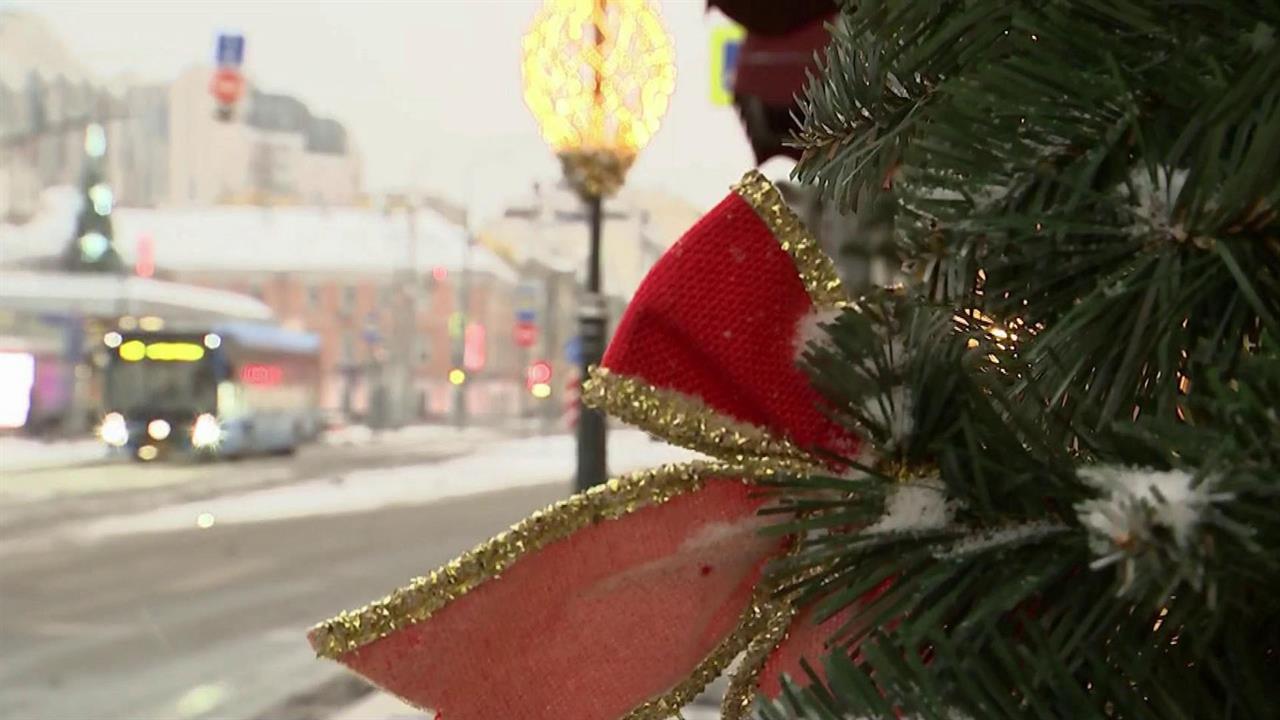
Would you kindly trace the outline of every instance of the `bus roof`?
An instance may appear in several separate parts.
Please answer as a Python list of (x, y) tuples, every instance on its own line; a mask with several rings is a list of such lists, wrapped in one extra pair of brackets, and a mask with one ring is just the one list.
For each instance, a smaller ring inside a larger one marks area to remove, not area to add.
[(320, 337), (314, 333), (292, 330), (278, 326), (262, 323), (238, 322), (215, 324), (210, 330), (242, 347), (272, 350), (305, 354), (318, 352), (320, 347)]

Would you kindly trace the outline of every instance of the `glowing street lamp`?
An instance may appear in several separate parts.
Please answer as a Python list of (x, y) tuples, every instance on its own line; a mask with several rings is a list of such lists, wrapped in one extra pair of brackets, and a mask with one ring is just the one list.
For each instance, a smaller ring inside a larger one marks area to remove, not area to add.
[(645, 0), (548, 0), (523, 40), (524, 99), (538, 123), (545, 140), (560, 157), (569, 183), (583, 196), (610, 197), (623, 185), (626, 173), (638, 153), (658, 130), (676, 81), (673, 45), (657, 14)]
[[(566, 180), (586, 203), (590, 228), (590, 247), (584, 300), (579, 314), (583, 371), (600, 362), (604, 346), (606, 319), (600, 279), (601, 202), (619, 191), (636, 156), (658, 130), (675, 83), (674, 49), (656, 11), (644, 0), (547, 0), (523, 40), (522, 70), (525, 101), (537, 121), (543, 137), (561, 161)], [(577, 485), (579, 490), (604, 481), (606, 472), (604, 417), (584, 407), (579, 420)]]

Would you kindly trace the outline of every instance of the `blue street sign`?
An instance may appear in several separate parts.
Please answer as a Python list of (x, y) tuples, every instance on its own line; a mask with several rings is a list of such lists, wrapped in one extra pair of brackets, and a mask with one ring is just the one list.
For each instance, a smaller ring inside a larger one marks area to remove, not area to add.
[(237, 34), (219, 34), (217, 39), (216, 64), (220, 67), (238, 67), (243, 63), (244, 51), (244, 36)]
[(737, 70), (739, 57), (742, 45), (740, 41), (735, 42), (728, 42), (724, 45), (723, 52), (722, 82), (725, 88), (731, 90)]
[(573, 364), (580, 364), (582, 360), (582, 348), (580, 336), (572, 336), (564, 346), (564, 353), (566, 360)]

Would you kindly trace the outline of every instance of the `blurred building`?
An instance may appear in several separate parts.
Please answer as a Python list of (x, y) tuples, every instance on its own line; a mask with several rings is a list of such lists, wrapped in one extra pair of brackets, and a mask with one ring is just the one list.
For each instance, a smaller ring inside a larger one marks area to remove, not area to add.
[[(581, 278), (585, 271), (589, 246), (588, 229), (582, 201), (562, 182), (535, 183), (527, 195), (515, 199), (498, 218), (483, 227), (479, 236), (481, 243), (517, 266), (532, 262)], [(660, 191), (624, 187), (619, 196), (605, 201), (601, 253), (603, 294), (624, 302), (631, 297), (650, 267), (702, 214), (691, 204)]]
[(161, 202), (175, 205), (256, 204), (352, 205), (363, 201), (360, 158), (346, 129), (336, 120), (314, 116), (302, 102), (288, 95), (266, 93), (250, 87), (231, 123), (214, 119), (215, 104), (208, 91), (210, 68), (189, 68), (167, 90), (167, 181)]
[[(521, 281), (516, 294), (517, 311), (533, 320), (534, 339), (524, 353), (529, 362), (540, 360), (550, 363), (553, 372), (549, 402), (526, 407), (527, 414), (558, 415), (564, 410), (564, 390), (579, 373), (577, 356), (578, 312), (589, 247), (587, 223), (582, 202), (563, 182), (535, 183), (527, 194), (517, 198), (479, 232), (479, 242), (516, 268)], [(625, 186), (619, 196), (605, 201), (602, 240), (602, 288), (608, 306), (610, 327), (614, 326), (649, 268), (701, 215), (696, 207), (659, 191)]]
[(76, 60), (42, 20), (30, 14), (0, 11), (0, 217), (22, 219), (34, 214), (41, 189), (50, 185), (71, 183), (79, 178), (84, 126), (72, 127), (66, 119), (83, 117), (92, 110), (105, 107), (110, 96), (105, 89), (94, 85), (87, 70)]
[(229, 123), (216, 120), (208, 85), (212, 68), (190, 67), (171, 83), (140, 83), (120, 78), (108, 81), (97, 77), (77, 61), (41, 19), (30, 14), (0, 11), (0, 216), (18, 223), (35, 214), (42, 189), (73, 182), (81, 173), (84, 125), (96, 121), (105, 127), (108, 141), (107, 176), (119, 204), (140, 207), (206, 205), (232, 203), (273, 204), (351, 205), (363, 202), (361, 159), (347, 131), (338, 121), (313, 115), (306, 105), (292, 96), (264, 92), (249, 83), (237, 113)]
[[(467, 410), (474, 418), (511, 416), (522, 402), (524, 361), (513, 340), (517, 275), (509, 264), (484, 247), (470, 245), (465, 229), (425, 207), (403, 204), (389, 209), (296, 206), (252, 207), (118, 208), (113, 214), (116, 242), (126, 262), (135, 263), (142, 252), (148, 256), (156, 277), (247, 294), (263, 301), (283, 325), (321, 334), (324, 406), (360, 417), (395, 422), (451, 416), (457, 393), (465, 393)], [(0, 224), (0, 266), (17, 269), (47, 267), (71, 234), (79, 196), (72, 188), (46, 190), (37, 214), (22, 225)], [(459, 391), (449, 384), (449, 374), (463, 359), (467, 324), (472, 325), (466, 382)]]

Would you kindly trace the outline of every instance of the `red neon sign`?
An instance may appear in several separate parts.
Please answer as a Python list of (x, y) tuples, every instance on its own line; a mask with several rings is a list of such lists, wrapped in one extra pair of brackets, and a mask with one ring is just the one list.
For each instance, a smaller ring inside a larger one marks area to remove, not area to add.
[(240, 373), (241, 381), (247, 384), (269, 386), (281, 384), (283, 378), (283, 371), (281, 367), (272, 364), (250, 363), (243, 366)]
[(155, 272), (154, 246), (152, 236), (148, 234), (142, 234), (137, 237), (136, 249), (135, 274), (144, 278), (150, 278), (154, 276)]
[(487, 357), (486, 350), (486, 334), (485, 327), (477, 323), (468, 323), (465, 328), (464, 341), (463, 367), (468, 371), (479, 371), (485, 366)]

